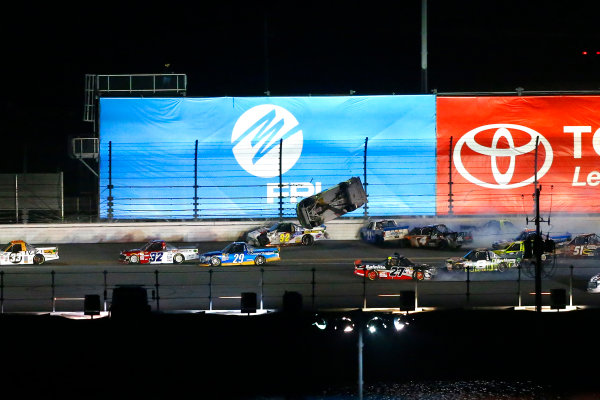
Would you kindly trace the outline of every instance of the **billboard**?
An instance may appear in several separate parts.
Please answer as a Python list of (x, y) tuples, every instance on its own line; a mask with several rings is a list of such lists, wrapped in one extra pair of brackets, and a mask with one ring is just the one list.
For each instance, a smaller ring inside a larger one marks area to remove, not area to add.
[[(369, 215), (434, 215), (436, 207), (435, 193), (436, 171), (435, 95), (415, 95), (411, 96), (369, 96), (213, 98), (100, 98), (100, 217), (124, 219), (255, 218), (294, 217), (297, 201), (357, 175), (367, 183)], [(362, 216), (365, 210), (359, 209), (346, 216)]]
[(466, 215), (487, 214), (530, 214), (535, 210), (534, 197), (536, 178), (540, 188), (540, 208), (543, 212), (584, 213), (600, 213), (600, 203), (596, 200), (600, 182), (600, 96), (556, 96), (516, 97), (437, 97), (437, 214), (444, 215), (449, 213)]

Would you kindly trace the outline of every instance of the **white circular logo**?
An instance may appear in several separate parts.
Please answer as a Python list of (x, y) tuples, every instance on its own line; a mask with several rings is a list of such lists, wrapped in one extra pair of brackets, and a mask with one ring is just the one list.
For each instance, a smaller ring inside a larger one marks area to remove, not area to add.
[[(458, 140), (454, 149), (453, 156), (454, 165), (463, 177), (474, 184), (487, 188), (496, 189), (510, 189), (525, 186), (535, 181), (535, 173), (529, 178), (520, 182), (511, 183), (515, 170), (516, 158), (536, 150), (536, 138), (539, 138), (539, 143), (544, 146), (545, 154), (545, 159), (537, 174), (538, 179), (545, 175), (550, 168), (553, 160), (553, 153), (549, 141), (536, 131), (523, 126), (511, 124), (490, 124), (471, 130)], [(474, 152), (489, 157), (492, 175), (496, 182), (485, 182), (477, 178), (467, 171), (461, 159), (462, 149), (464, 145)], [(495, 129), (490, 148), (476, 142), (475, 137), (478, 133)], [(529, 134), (530, 142), (515, 148), (515, 141), (511, 131)], [(497, 157), (509, 157), (509, 166), (504, 173), (500, 172), (497, 163)], [(497, 147), (501, 138), (507, 139), (508, 147)], [(531, 168), (533, 172), (534, 165), (532, 162)]]
[(295, 117), (287, 110), (279, 106), (266, 104), (253, 107), (240, 116), (235, 125), (232, 132), (233, 153), (239, 165), (252, 175), (264, 178), (270, 178), (279, 176), (280, 170), (280, 146), (281, 148), (281, 175), (293, 167), (301, 155), (303, 143), (303, 134)]

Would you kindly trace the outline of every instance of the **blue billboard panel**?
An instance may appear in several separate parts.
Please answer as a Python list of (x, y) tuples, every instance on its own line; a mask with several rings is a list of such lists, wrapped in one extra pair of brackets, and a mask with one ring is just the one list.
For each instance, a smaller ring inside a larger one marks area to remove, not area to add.
[[(295, 217), (295, 205), (300, 200), (356, 175), (367, 183), (368, 215), (377, 216), (432, 215), (435, 211), (436, 154), (435, 95), (409, 96), (258, 97), (248, 98), (100, 98), (100, 217), (120, 219), (262, 218)], [(361, 208), (344, 216), (362, 216), (366, 210)]]

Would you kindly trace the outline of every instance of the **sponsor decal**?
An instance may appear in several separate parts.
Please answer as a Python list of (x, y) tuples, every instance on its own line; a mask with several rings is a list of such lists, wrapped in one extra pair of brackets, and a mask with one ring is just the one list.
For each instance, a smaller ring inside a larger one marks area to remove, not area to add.
[(269, 104), (265, 104), (253, 107), (241, 115), (234, 125), (231, 138), (233, 145), (233, 153), (238, 164), (249, 173), (255, 176), (263, 178), (272, 178), (284, 173), (291, 169), (301, 156), (303, 143), (303, 133), (296, 118), (289, 111), (282, 107)]
[(436, 190), (437, 214), (459, 214), (466, 215), (489, 214), (530, 214), (535, 211), (535, 182), (540, 190), (540, 212), (600, 213), (600, 204), (596, 200), (600, 183), (600, 169), (597, 165), (600, 157), (600, 96), (546, 96), (508, 97), (494, 96), (490, 97), (437, 97), (437, 185)]
[[(549, 170), (552, 164), (553, 158), (552, 148), (548, 140), (534, 130), (524, 126), (509, 124), (492, 124), (479, 127), (470, 131), (460, 138), (454, 147), (453, 156), (454, 165), (459, 173), (470, 182), (483, 187), (495, 189), (510, 189), (525, 186), (544, 176)], [(539, 171), (526, 179), (519, 182), (513, 182), (517, 157), (522, 157), (536, 150), (539, 145), (543, 146), (545, 151), (544, 161)], [(494, 181), (488, 182), (479, 179), (469, 172), (462, 161), (461, 154), (464, 146), (487, 159), (482, 161), (481, 165), (489, 166)], [(493, 137), (490, 146), (479, 144), (476, 139), (477, 134), (487, 131), (493, 131)], [(529, 136), (529, 141), (522, 145), (516, 146), (513, 136), (514, 132), (523, 133)], [(499, 158), (509, 158), (509, 166), (503, 173), (498, 166)], [(508, 146), (500, 148), (499, 141), (504, 138)]]

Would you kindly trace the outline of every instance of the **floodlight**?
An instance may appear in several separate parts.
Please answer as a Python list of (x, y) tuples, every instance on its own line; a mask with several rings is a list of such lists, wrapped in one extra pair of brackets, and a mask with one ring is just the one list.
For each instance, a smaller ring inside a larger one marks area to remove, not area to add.
[(338, 330), (343, 332), (345, 333), (349, 333), (354, 331), (355, 324), (354, 323), (349, 317), (343, 316), (345, 317), (338, 318), (335, 323), (334, 328), (334, 330)]
[(378, 316), (375, 316), (368, 321), (366, 325), (367, 330), (371, 333), (375, 333), (382, 330), (385, 330), (387, 327), (386, 321), (382, 318)]
[(398, 331), (402, 330), (405, 328), (406, 324), (405, 321), (404, 323), (400, 317), (396, 317), (395, 319), (394, 317), (394, 326), (397, 332)]
[(313, 317), (313, 320), (312, 325), (319, 329), (320, 330), (325, 330), (327, 326), (327, 322), (325, 318), (317, 314), (316, 313)]

